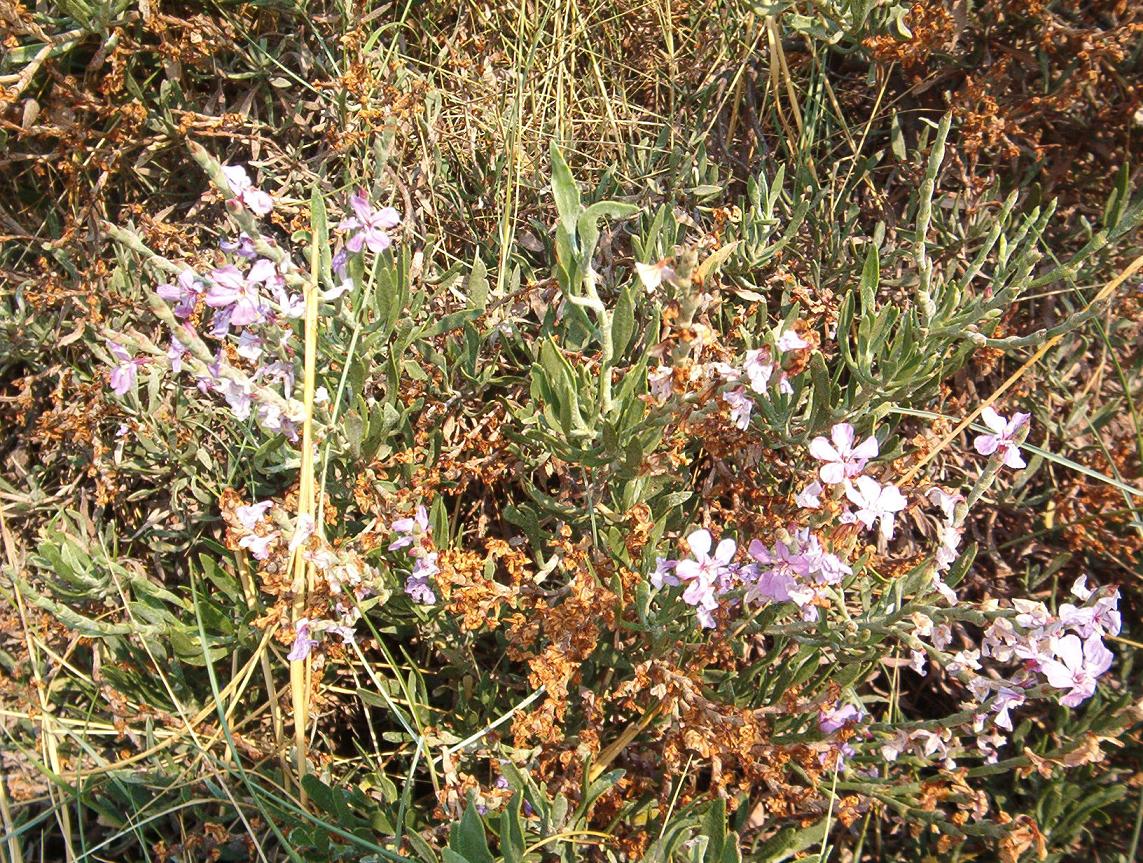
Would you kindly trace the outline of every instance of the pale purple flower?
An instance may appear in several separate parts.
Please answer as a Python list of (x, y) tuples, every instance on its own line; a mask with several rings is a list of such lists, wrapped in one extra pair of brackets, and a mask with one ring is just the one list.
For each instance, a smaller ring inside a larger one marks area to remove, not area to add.
[(895, 485), (883, 485), (867, 476), (860, 476), (852, 483), (847, 483), (845, 489), (847, 498), (858, 508), (853, 516), (869, 529), (879, 520), (881, 534), (887, 540), (891, 539), (894, 533), (895, 515), (906, 507), (907, 501)]
[(252, 240), (245, 232), (241, 232), (237, 240), (232, 241), (223, 239), (219, 241), (219, 247), (221, 251), (238, 255), (238, 256), (250, 261), (255, 260), (258, 256)]
[(295, 624), (295, 639), (287, 658), (290, 662), (302, 661), (310, 656), (312, 649), (321, 642), (311, 636), (311, 622), (305, 618), (299, 618)]
[(962, 494), (956, 493), (949, 493), (938, 487), (934, 486), (926, 492), (926, 497), (933, 503), (939, 506), (945, 518), (946, 522), (953, 522), (955, 518), (955, 513), (957, 504), (965, 499)]
[(1026, 466), (1014, 437), (1027, 424), (1030, 418), (1028, 413), (1015, 413), (1010, 421), (990, 407), (985, 407), (981, 413), (981, 418), (993, 434), (978, 435), (974, 441), (974, 447), (979, 454), (989, 456), (998, 451), (1003, 452), (1003, 463), (1010, 468), (1019, 469)]
[(230, 311), (226, 324), (240, 327), (259, 322), (264, 319), (262, 300), (257, 285), (257, 280), (248, 279), (233, 265), (229, 264), (211, 271), (210, 278), (211, 283), (205, 295), (205, 301), (209, 307)]
[(789, 549), (781, 542), (776, 543), (773, 549), (768, 549), (759, 539), (753, 539), (750, 544), (748, 550), (750, 554), (758, 563), (755, 576), (746, 587), (744, 599), (749, 602), (767, 601), (780, 602), (790, 601), (792, 593), (798, 586), (800, 577), (807, 575), (807, 565), (803, 558), (791, 554)]
[(1080, 575), (1073, 583), (1070, 589), (1071, 594), (1077, 598), (1082, 602), (1086, 602), (1092, 595), (1094, 591), (1087, 587), (1087, 575)]
[(939, 537), (940, 543), (934, 556), (939, 569), (944, 570), (949, 568), (959, 555), (959, 547), (962, 537), (962, 531), (951, 524), (947, 524), (939, 530)]
[(956, 606), (959, 602), (959, 598), (953, 588), (946, 583), (938, 572), (934, 572), (931, 579), (931, 585), (946, 601), (951, 606)]
[(161, 284), (155, 287), (156, 293), (163, 299), (174, 303), (173, 314), (180, 320), (186, 320), (194, 314), (204, 289), (194, 271), (190, 269), (184, 269), (177, 278), (177, 284)]
[(825, 551), (816, 535), (810, 534), (808, 528), (795, 533), (802, 545), (798, 554), (804, 562), (807, 573), (820, 583), (833, 585), (839, 583), (847, 576), (852, 574), (852, 568), (833, 553)]
[(776, 348), (779, 353), (783, 353), (808, 347), (809, 343), (805, 340), (793, 330), (783, 330), (778, 335), (776, 341)]
[(660, 365), (656, 368), (648, 372), (648, 384), (650, 392), (655, 398), (660, 403), (669, 398), (672, 392), (672, 383), (673, 371), (669, 366)]
[(662, 557), (656, 557), (656, 566), (654, 571), (650, 575), (649, 579), (652, 585), (656, 588), (661, 588), (665, 585), (672, 586), (678, 586), (681, 582), (673, 574), (677, 561), (666, 559)]
[(648, 294), (652, 294), (661, 284), (664, 280), (675, 281), (677, 276), (673, 268), (667, 264), (665, 259), (655, 263), (649, 264), (635, 261), (635, 268), (641, 282)]
[(1026, 699), (1022, 691), (1008, 687), (1001, 687), (991, 705), (991, 710), (996, 713), (995, 724), (1011, 733), (1013, 726), (1009, 711), (1024, 704)]
[(288, 548), (289, 553), (293, 554), (297, 549), (307, 542), (309, 538), (313, 535), (316, 529), (316, 522), (314, 516), (309, 513), (303, 513), (298, 516), (294, 532), (291, 538)]
[(365, 245), (374, 253), (381, 253), (390, 246), (392, 241), (387, 232), (401, 223), (401, 217), (393, 207), (374, 209), (368, 200), (365, 192), (362, 188), (349, 200), (355, 216), (343, 220), (339, 225), (340, 230), (356, 230), (345, 245), (350, 252), (359, 252)]
[(222, 171), (235, 197), (239, 201), (256, 215), (265, 215), (273, 209), (273, 201), (270, 195), (256, 188), (249, 178), (245, 169), (241, 166), (223, 166)]
[(1082, 638), (1088, 638), (1097, 628), (1094, 621), (1095, 609), (1091, 607), (1078, 607), (1071, 603), (1062, 603), (1057, 611), (1058, 624), (1063, 628), (1074, 630)]
[(253, 376), (254, 381), (264, 377), (268, 380), (281, 382), (283, 386), (283, 393), (287, 399), (291, 396), (296, 382), (294, 365), (281, 360), (277, 360), (258, 369)]
[(916, 673), (922, 676), (926, 676), (926, 662), (927, 658), (926, 653), (922, 650), (914, 650), (910, 651), (910, 658), (909, 667)]
[(821, 483), (815, 479), (808, 484), (794, 499), (799, 507), (805, 509), (816, 509), (820, 508), (820, 496), (824, 489)]
[(239, 546), (249, 551), (254, 558), (258, 560), (264, 560), (269, 557), (270, 547), (275, 543), (278, 538), (278, 532), (273, 532), (264, 536), (261, 536), (251, 533), (244, 536), (239, 539)]
[(240, 523), (246, 531), (253, 531), (260, 520), (264, 517), (266, 513), (273, 505), (272, 501), (267, 500), (262, 502), (244, 506), (236, 507), (235, 513)]
[(718, 605), (715, 590), (722, 577), (730, 567), (736, 548), (735, 540), (724, 539), (719, 542), (714, 554), (710, 555), (712, 536), (706, 529), (700, 529), (693, 532), (685, 540), (694, 558), (677, 561), (675, 572), (680, 581), (688, 584), (682, 599), (688, 604), (696, 608), (697, 618), (704, 628), (714, 627), (713, 611)]
[(1119, 634), (1121, 630), (1121, 615), (1118, 608), (1119, 590), (1115, 588), (1111, 594), (1100, 597), (1093, 608), (1093, 615), (1092, 622), (1105, 633), (1114, 636)]
[(138, 367), (146, 362), (146, 358), (133, 358), (124, 346), (120, 343), (108, 340), (106, 344), (109, 351), (118, 364), (110, 372), (109, 383), (112, 391), (118, 395), (123, 396), (135, 385)]
[(878, 455), (879, 449), (876, 437), (870, 436), (855, 447), (855, 431), (853, 426), (848, 423), (838, 423), (832, 427), (831, 434), (832, 443), (823, 436), (816, 437), (810, 442), (809, 449), (811, 455), (824, 463), (818, 472), (822, 481), (828, 484), (837, 484), (859, 475), (868, 461)]
[(798, 607), (803, 621), (810, 622), (815, 622), (820, 618), (819, 601), (827, 599), (820, 587), (808, 584), (798, 584), (789, 590), (789, 599)]
[(778, 383), (778, 393), (784, 395), (793, 395), (794, 391), (793, 387), (786, 372), (784, 371), (780, 373)]
[(414, 574), (406, 578), (405, 591), (415, 603), (426, 605), (434, 605), (436, 601), (436, 596), (428, 580), (428, 576), (418, 576)]
[(951, 644), (953, 636), (951, 626), (947, 624), (938, 624), (932, 627), (931, 642), (935, 648), (942, 651)]
[(774, 370), (771, 360), (771, 354), (768, 346), (754, 350), (747, 351), (743, 368), (748, 378), (751, 389), (758, 394), (765, 393)]
[(260, 402), (256, 411), (256, 418), (259, 425), (269, 433), (281, 433), (290, 441), (297, 441), (298, 437), (296, 424), (282, 413), (276, 405), (268, 402)]
[(283, 283), (275, 282), (269, 285), (276, 304), (284, 317), (291, 319), (299, 319), (305, 315), (305, 301), (303, 295), (288, 293)]
[(1016, 654), (1015, 648), (1022, 640), (1021, 635), (1017, 633), (1011, 622), (1005, 618), (998, 618), (985, 630), (981, 645), (982, 656), (992, 658), (999, 662), (1010, 662)]
[(962, 671), (975, 671), (980, 669), (980, 652), (975, 649), (964, 649), (956, 652), (945, 666), (948, 671), (953, 674), (958, 674)]
[(1097, 634), (1083, 641), (1072, 633), (1059, 638), (1052, 639), (1050, 643), (1052, 656), (1041, 658), (1040, 669), (1052, 687), (1070, 690), (1059, 700), (1064, 706), (1076, 707), (1094, 694), (1098, 677), (1110, 668), (1114, 658)]
[(743, 386), (723, 394), (722, 398), (731, 408), (730, 416), (736, 427), (743, 431), (748, 428), (753, 405), (752, 400), (746, 395)]
[(172, 372), (177, 374), (182, 370), (183, 358), (188, 351), (187, 347), (175, 337), (171, 338), (169, 347), (166, 354), (169, 361)]
[(406, 517), (395, 520), (390, 527), (393, 532), (401, 535), (388, 546), (389, 550), (395, 550), (412, 545), (416, 539), (428, 532), (429, 528), (428, 513), (423, 505), (418, 505), (414, 517)]
[(256, 363), (263, 353), (263, 339), (248, 330), (244, 330), (239, 337), (237, 347), (237, 353), (241, 356)]
[(848, 703), (837, 707), (829, 709), (820, 708), (818, 720), (821, 732), (827, 735), (832, 734), (849, 724), (859, 723), (865, 716), (864, 709)]
[(348, 274), (349, 253), (345, 248), (341, 248), (334, 255), (331, 262), (332, 271), (341, 279), (346, 279)]
[(1027, 630), (1035, 630), (1046, 629), (1054, 624), (1055, 620), (1043, 603), (1021, 598), (1012, 598), (1012, 605), (1018, 612), (1015, 618), (1016, 624)]
[(223, 379), (217, 388), (227, 403), (236, 419), (243, 422), (250, 417), (253, 401), (250, 387), (229, 379)]
[(349, 644), (355, 641), (355, 631), (353, 627), (341, 624), (330, 624), (325, 631), (336, 634), (342, 639), (342, 644)]
[(412, 575), (414, 578), (427, 579), (440, 573), (440, 569), (437, 563), (439, 555), (435, 552), (429, 552), (420, 556), (415, 559)]

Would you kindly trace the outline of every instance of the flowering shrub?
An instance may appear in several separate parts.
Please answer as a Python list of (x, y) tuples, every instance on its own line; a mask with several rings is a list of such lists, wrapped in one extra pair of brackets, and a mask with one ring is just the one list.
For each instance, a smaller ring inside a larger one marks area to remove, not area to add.
[[(481, 264), (461, 289), (436, 247), (406, 232), (410, 218), (367, 191), (310, 197), (309, 228), (284, 237), (259, 218), (292, 206), (261, 191), (247, 167), (219, 164), (197, 145), (192, 153), (226, 200), (226, 239), (191, 262), (164, 259), (128, 228), (107, 226), (134, 265), (163, 336), (139, 319), (106, 326), (106, 386), (131, 412), (144, 385), (239, 427), (256, 441), (257, 466), (217, 498), (227, 553), (210, 565), (217, 585), (231, 569), (261, 610), (251, 626), (268, 682), (288, 667), (291, 699), (275, 704), (274, 732), (303, 807), (361, 812), (330, 775), (313, 733), (329, 734), (346, 695), (384, 728), (408, 774), (403, 793), (381, 792), (384, 826), (358, 835), (357, 848), (431, 858), (433, 826), (455, 821), (446, 841), (453, 859), (490, 860), (484, 823), (498, 823), (501, 854), (615, 820), (630, 857), (738, 860), (726, 827), (729, 800), (739, 829), (756, 843), (751, 859), (776, 860), (875, 816), (931, 825), (945, 848), (971, 839), (1013, 844), (1001, 807), (972, 781), (995, 771), (1085, 761), (1073, 751), (1038, 757), (1026, 747), (1032, 716), (1084, 707), (1117, 662), (1107, 643), (1121, 631), (1118, 588), (1075, 576), (1070, 601), (1055, 607), (1016, 595), (997, 599), (963, 587), (977, 548), (964, 540), (966, 521), (1023, 470), (1036, 423), (1028, 412), (1005, 418), (985, 401), (967, 472), (941, 477), (934, 458), (965, 439), (924, 428), (940, 386), (981, 346), (998, 347), (997, 312), (1027, 289), (1044, 216), (1015, 217), (1011, 198), (976, 252), (974, 270), (942, 282), (924, 248), (916, 250), (917, 292), (906, 306), (879, 302), (880, 256), (870, 241), (857, 284), (832, 308), (782, 290), (777, 307), (764, 303), (752, 280), (796, 234), (805, 210), (783, 208), (782, 178), (752, 181), (736, 222), (703, 232), (670, 210), (607, 200), (586, 205), (560, 152), (552, 149), (551, 283), (492, 291)], [(421, 769), (432, 779), (432, 802), (406, 825), (409, 787)], [(909, 680), (926, 680), (946, 694), (937, 704), (902, 701)], [(394, 650), (416, 650), (407, 679), (398, 674)], [(926, 171), (937, 172), (948, 124), (941, 127)], [(328, 209), (352, 212), (329, 230)], [(989, 290), (973, 281), (988, 262)], [(658, 840), (637, 824), (659, 822)], [(448, 683), (429, 684), (435, 663)]]

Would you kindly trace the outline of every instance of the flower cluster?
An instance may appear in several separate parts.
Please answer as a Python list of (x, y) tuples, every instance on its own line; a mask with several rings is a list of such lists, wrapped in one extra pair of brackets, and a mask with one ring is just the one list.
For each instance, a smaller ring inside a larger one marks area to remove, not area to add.
[(294, 641), (288, 657), (291, 661), (305, 660), (326, 634), (337, 634), (344, 644), (354, 640), (354, 627), (361, 617), (361, 603), (384, 593), (379, 574), (350, 549), (333, 547), (317, 531), (314, 516), (300, 514), (291, 526), (287, 515), (268, 500), (234, 507), (226, 514), (231, 540), (257, 560), (264, 562), (275, 561), (280, 568), (289, 568), (298, 554), (323, 580), (325, 590), (319, 591), (327, 608), (310, 610), (320, 616), (299, 618), (294, 625)]
[[(185, 267), (173, 282), (157, 285), (156, 294), (170, 305), (175, 321), (166, 355), (172, 371), (177, 374), (189, 363), (195, 371), (199, 392), (219, 394), (239, 421), (253, 417), (265, 431), (296, 441), (304, 407), (294, 394), (297, 381), (294, 321), (305, 315), (304, 280), (285, 251), (271, 241), (241, 233), (237, 238), (220, 242), (219, 249), (231, 259), (203, 273)], [(356, 217), (342, 221), (340, 228), (351, 233), (337, 256), (340, 283), (321, 292), (320, 300), (330, 304), (354, 288), (346, 274), (349, 255), (367, 248), (377, 253), (389, 247), (392, 241), (385, 229), (397, 226), (401, 217), (390, 207), (374, 210), (361, 190), (350, 199)], [(273, 208), (273, 198), (255, 187), (242, 166), (222, 166), (222, 172), (234, 196), (229, 203), (263, 216)], [(147, 360), (133, 357), (123, 344), (113, 340), (108, 346), (116, 363), (108, 381), (116, 394), (125, 395), (135, 385), (136, 368)], [(328, 397), (320, 388), (316, 400), (320, 403)], [(198, 330), (199, 322), (209, 314), (206, 328)], [(238, 357), (240, 365), (232, 365), (231, 357)], [(213, 359), (195, 361), (200, 354)]]
[(757, 539), (750, 541), (748, 548), (751, 561), (739, 564), (734, 562), (737, 546), (733, 539), (723, 538), (711, 554), (713, 539), (709, 531), (702, 528), (689, 534), (685, 541), (692, 557), (678, 560), (660, 558), (650, 580), (655, 587), (687, 585), (681, 599), (696, 610), (696, 618), (703, 628), (715, 627), (714, 611), (720, 606), (720, 597), (740, 588), (744, 603), (755, 605), (776, 602), (790, 602), (797, 606), (804, 620), (818, 620), (818, 607), (829, 603), (826, 588), (840, 583), (845, 576), (852, 574), (852, 569), (835, 554), (825, 549), (820, 538), (807, 528), (800, 528), (770, 546)]
[[(692, 365), (687, 373), (692, 381), (708, 378), (729, 386), (722, 394), (721, 399), (729, 408), (731, 421), (741, 430), (748, 429), (755, 404), (754, 396), (770, 396), (772, 381), (780, 395), (791, 395), (794, 391), (789, 374), (784, 367), (783, 355), (808, 348), (810, 344), (793, 328), (778, 328), (772, 335), (773, 346), (767, 345), (747, 352), (739, 367), (721, 361)], [(672, 367), (662, 364), (648, 372), (648, 384), (651, 395), (662, 404), (671, 396), (675, 374)]]
[(389, 527), (399, 537), (389, 544), (389, 550), (409, 549), (409, 554), (414, 562), (405, 584), (405, 591), (414, 602), (425, 605), (433, 605), (436, 601), (436, 595), (432, 588), (431, 579), (439, 573), (438, 556), (434, 546), (426, 509), (420, 505), (416, 508), (414, 516), (397, 519)]

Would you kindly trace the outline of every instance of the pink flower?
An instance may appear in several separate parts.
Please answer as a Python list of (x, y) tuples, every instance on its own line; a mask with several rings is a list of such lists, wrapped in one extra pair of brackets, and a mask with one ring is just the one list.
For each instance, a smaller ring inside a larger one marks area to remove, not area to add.
[(193, 315), (203, 292), (203, 288), (193, 270), (184, 269), (177, 278), (177, 284), (161, 284), (156, 287), (156, 293), (165, 300), (175, 303), (173, 313), (180, 320), (185, 320)]
[(177, 373), (181, 372), (182, 366), (183, 358), (188, 351), (187, 347), (176, 338), (173, 337), (166, 354), (170, 364), (172, 372)]
[(865, 714), (864, 709), (849, 703), (828, 710), (819, 708), (819, 727), (823, 734), (832, 734), (849, 724), (855, 724), (861, 721)]
[(248, 531), (253, 531), (260, 520), (264, 517), (266, 513), (273, 505), (273, 501), (264, 501), (246, 506), (236, 507), (235, 514), (243, 528)]
[(723, 394), (722, 398), (731, 408), (730, 416), (736, 427), (743, 431), (748, 428), (753, 405), (752, 400), (746, 395), (743, 386)]
[(1025, 703), (1025, 696), (1022, 691), (1003, 686), (997, 694), (991, 705), (991, 709), (997, 714), (995, 721), (996, 725), (1009, 731), (1013, 731), (1013, 725), (1009, 713), (1011, 709), (1021, 706)]
[(810, 443), (809, 450), (811, 455), (825, 463), (820, 469), (819, 474), (823, 482), (830, 484), (837, 484), (860, 474), (869, 459), (876, 457), (879, 451), (878, 443), (872, 435), (855, 447), (855, 429), (848, 423), (840, 423), (833, 426), (831, 433), (832, 444), (823, 436), (815, 437)]
[[(257, 287), (257, 279), (248, 279), (232, 264), (211, 270), (210, 279), (211, 284), (206, 293), (205, 298), (207, 305), (229, 313), (224, 319), (225, 325), (224, 332), (232, 325), (240, 327), (259, 322), (264, 319), (262, 299)], [(251, 275), (256, 275), (257, 263), (251, 270)]]
[(416, 539), (428, 532), (429, 526), (427, 511), (423, 505), (419, 505), (413, 518), (408, 517), (395, 520), (391, 525), (391, 531), (402, 535), (388, 546), (389, 550), (395, 550), (412, 545)]
[(858, 508), (854, 515), (868, 530), (879, 520), (881, 533), (886, 540), (891, 539), (894, 532), (895, 514), (906, 508), (907, 502), (896, 486), (890, 485), (883, 486), (868, 476), (860, 476), (852, 483), (847, 483), (845, 489), (847, 498)]
[(656, 561), (656, 567), (649, 577), (651, 584), (656, 588), (661, 588), (665, 585), (672, 586), (678, 586), (680, 583), (679, 579), (672, 574), (678, 562), (657, 556)]
[(146, 358), (133, 358), (124, 346), (120, 343), (108, 340), (106, 344), (109, 351), (118, 364), (110, 372), (109, 383), (112, 391), (118, 395), (123, 396), (134, 387), (137, 377), (137, 368), (146, 362)]
[(909, 666), (913, 671), (922, 676), (926, 675), (926, 661), (927, 657), (924, 651), (920, 650), (911, 650), (910, 655), (910, 661)]
[(747, 352), (743, 368), (748, 378), (751, 389), (758, 394), (765, 394), (774, 370), (771, 360), (771, 354), (768, 346)]
[(222, 171), (235, 197), (233, 200), (239, 201), (256, 215), (265, 215), (273, 209), (273, 201), (270, 195), (257, 189), (249, 178), (245, 169), (241, 166), (223, 166)]
[(369, 202), (365, 192), (362, 188), (349, 200), (356, 216), (344, 219), (338, 226), (343, 230), (357, 230), (347, 242), (345, 247), (356, 254), (365, 246), (375, 253), (381, 253), (390, 246), (392, 241), (387, 232), (401, 223), (401, 217), (393, 207), (385, 207), (379, 210), (373, 208)]
[(642, 284), (649, 295), (665, 281), (673, 282), (677, 278), (674, 269), (664, 260), (651, 264), (635, 262), (635, 269)]
[(295, 624), (296, 637), (287, 658), (290, 662), (303, 661), (308, 658), (314, 647), (318, 645), (320, 641), (311, 637), (311, 622), (305, 618), (300, 618)]
[(244, 549), (248, 550), (253, 557), (258, 560), (264, 560), (268, 558), (270, 553), (270, 548), (277, 540), (279, 535), (276, 531), (264, 536), (261, 536), (251, 533), (244, 536), (239, 539), (239, 546)]
[(779, 353), (783, 353), (808, 347), (809, 343), (806, 341), (793, 330), (783, 330), (778, 335), (776, 341), (776, 347)]
[(1059, 700), (1062, 705), (1076, 707), (1094, 694), (1097, 678), (1110, 668), (1114, 657), (1104, 645), (1098, 635), (1094, 635), (1082, 642), (1077, 635), (1069, 634), (1059, 638), (1053, 638), (1050, 643), (1051, 657), (1041, 657), (1040, 668), (1050, 685), (1055, 688), (1070, 690)]
[(995, 433), (976, 436), (974, 446), (979, 454), (989, 456), (998, 451), (1003, 452), (1003, 463), (1010, 468), (1019, 469), (1026, 466), (1014, 438), (1021, 428), (1029, 422), (1030, 414), (1017, 412), (1009, 421), (990, 407), (985, 407), (981, 413), (982, 421)]
[(288, 548), (289, 553), (293, 554), (299, 547), (303, 546), (314, 533), (316, 528), (316, 522), (314, 516), (309, 513), (303, 513), (298, 516), (294, 533), (290, 541)]
[(672, 395), (672, 385), (673, 371), (669, 366), (660, 365), (654, 369), (648, 372), (648, 383), (649, 391), (656, 400), (661, 403), (667, 400)]
[(736, 550), (736, 542), (730, 539), (720, 541), (713, 556), (709, 554), (712, 542), (712, 535), (706, 529), (699, 529), (688, 535), (686, 542), (694, 558), (678, 561), (675, 570), (677, 577), (688, 585), (683, 595), (684, 602), (696, 608), (701, 626), (708, 628), (714, 627), (712, 611), (719, 606), (715, 592), (719, 579), (727, 573)]
[(795, 501), (799, 507), (806, 509), (816, 509), (820, 508), (820, 496), (824, 489), (820, 481), (814, 480), (805, 487), (796, 497)]
[(223, 239), (219, 241), (219, 247), (222, 252), (231, 253), (252, 261), (259, 257), (252, 240), (247, 234), (242, 232), (237, 239), (232, 241)]

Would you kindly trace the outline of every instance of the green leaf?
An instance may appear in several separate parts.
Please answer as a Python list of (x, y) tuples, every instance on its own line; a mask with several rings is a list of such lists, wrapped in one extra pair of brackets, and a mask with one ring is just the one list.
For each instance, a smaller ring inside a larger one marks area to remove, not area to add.
[(505, 863), (519, 863), (523, 861), (525, 846), (523, 822), (521, 816), (521, 808), (523, 797), (521, 790), (516, 790), (510, 801), (501, 814), (500, 829), (500, 850)]
[(621, 289), (613, 314), (612, 327), (613, 357), (617, 359), (623, 355), (631, 339), (634, 329), (634, 313), (635, 305), (634, 284), (629, 284)]
[[(488, 845), (483, 822), (476, 810), (473, 798), (470, 796), (460, 821), (454, 824), (451, 830), (448, 849), (457, 854), (468, 863), (493, 863), (493, 858)], [(444, 859), (449, 861), (447, 854)]]
[(875, 306), (875, 299), (879, 284), (879, 255), (876, 246), (870, 245), (863, 268), (860, 284), (860, 291), (863, 317), (871, 314)]
[(582, 210), (580, 195), (572, 174), (557, 145), (553, 142), (550, 149), (552, 164), (552, 189), (561, 225), (574, 243), (577, 223)]
[(811, 403), (811, 408), (807, 431), (812, 434), (823, 429), (829, 423), (831, 411), (832, 389), (829, 373), (823, 357), (820, 352), (815, 351), (811, 357), (810, 368), (812, 386)]
[(316, 275), (320, 277), (321, 283), (332, 286), (331, 256), (328, 226), (328, 215), (323, 197), (315, 181), (311, 194), (311, 223), (312, 237), (318, 251), (319, 271)]
[(489, 283), (487, 277), (487, 269), (478, 251), (474, 259), (469, 277), (466, 285), (466, 289), (470, 306), (475, 309), (484, 310), (487, 305), (489, 289)]
[(703, 819), (701, 833), (709, 839), (704, 860), (708, 863), (721, 863), (724, 845), (726, 841), (726, 800), (720, 797), (709, 807)]
[(712, 275), (717, 272), (738, 247), (738, 242), (734, 241), (719, 248), (704, 260), (702, 264), (698, 266), (696, 273), (698, 280), (703, 283)]

